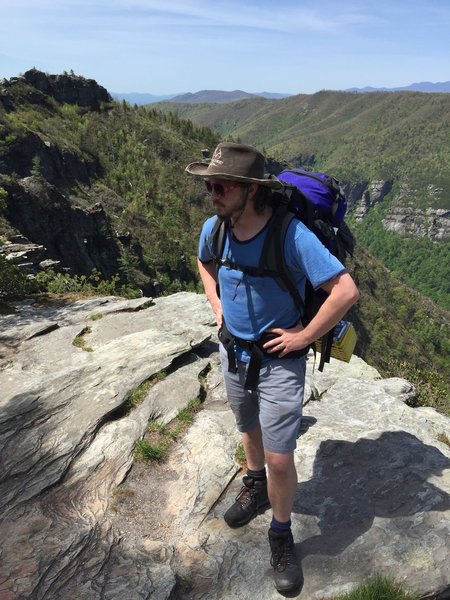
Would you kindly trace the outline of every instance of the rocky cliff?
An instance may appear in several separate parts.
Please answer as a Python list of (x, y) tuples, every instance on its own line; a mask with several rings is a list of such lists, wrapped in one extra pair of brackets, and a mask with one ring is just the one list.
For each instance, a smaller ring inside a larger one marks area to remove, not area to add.
[[(450, 237), (450, 211), (443, 208), (433, 208), (432, 205), (436, 197), (444, 191), (432, 185), (428, 186), (426, 193), (428, 207), (417, 206), (411, 200), (418, 193), (407, 184), (403, 184), (393, 198), (388, 211), (382, 222), (383, 226), (390, 231), (403, 235), (409, 235), (419, 237), (430, 237), (433, 241), (446, 242)], [(385, 200), (387, 195), (391, 193), (393, 188), (393, 181), (361, 182), (343, 185), (353, 216), (358, 220), (362, 219), (367, 216), (369, 210)]]
[(75, 75), (73, 72), (59, 75), (48, 74), (34, 68), (27, 71), (21, 76), (2, 81), (2, 87), (0, 91), (0, 103), (7, 109), (13, 108), (14, 103), (11, 92), (12, 88), (19, 89), (22, 82), (29, 84), (34, 89), (25, 88), (22, 98), (32, 104), (48, 105), (48, 98), (52, 98), (60, 103), (75, 104), (95, 111), (100, 107), (101, 103), (110, 102), (112, 98), (105, 88), (100, 85), (94, 80)]
[[(184, 293), (162, 298), (126, 301), (115, 298), (100, 298), (56, 305), (25, 301), (0, 318), (0, 460), (1, 538), (0, 596), (1, 600), (76, 598), (80, 600), (119, 598), (238, 600), (278, 598), (269, 576), (267, 529), (270, 515), (265, 513), (240, 530), (228, 530), (221, 517), (239, 488), (240, 468), (234, 458), (239, 439), (222, 387), (212, 315), (204, 296)], [(430, 408), (411, 408), (405, 403), (415, 392), (405, 379), (381, 379), (376, 371), (355, 356), (349, 364), (332, 362), (322, 375), (313, 370), (313, 358), (308, 361), (305, 415), (295, 457), (299, 480), (292, 525), (305, 572), (303, 600), (331, 597), (366, 580), (375, 573), (391, 576), (412, 591), (430, 598), (449, 599), (450, 459), (450, 420)], [(203, 408), (163, 464), (132, 463), (134, 443), (145, 435), (149, 420), (167, 424), (196, 396), (203, 398)], [(153, 380), (140, 404), (127, 402), (133, 389), (148, 380)]]
[(6, 211), (10, 224), (18, 230), (25, 238), (41, 245), (46, 259), (60, 262), (77, 274), (90, 273), (95, 267), (107, 277), (111, 277), (118, 272), (121, 245), (117, 235), (113, 229), (110, 219), (100, 204), (85, 208), (74, 205), (58, 189), (39, 177), (26, 177), (15, 184), (6, 186), (9, 192)]

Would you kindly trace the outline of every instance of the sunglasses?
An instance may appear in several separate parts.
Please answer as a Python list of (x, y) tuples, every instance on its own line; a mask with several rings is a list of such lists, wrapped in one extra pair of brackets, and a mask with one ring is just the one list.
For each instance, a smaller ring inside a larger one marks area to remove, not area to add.
[(217, 196), (223, 197), (230, 192), (229, 191), (238, 186), (243, 185), (239, 182), (227, 181), (215, 182), (212, 180), (205, 180), (206, 189), (209, 194), (214, 194)]

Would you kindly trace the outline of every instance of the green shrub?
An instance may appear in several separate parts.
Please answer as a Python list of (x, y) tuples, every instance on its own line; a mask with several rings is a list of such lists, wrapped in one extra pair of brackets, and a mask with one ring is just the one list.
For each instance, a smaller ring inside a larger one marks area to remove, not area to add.
[(153, 444), (145, 440), (140, 440), (136, 443), (135, 450), (135, 455), (138, 460), (149, 461), (161, 461), (165, 458), (166, 454), (166, 447), (162, 444)]
[(19, 268), (10, 261), (0, 255), (0, 299), (20, 299), (38, 291), (38, 287), (36, 281), (27, 277)]
[(128, 298), (136, 298), (141, 296), (140, 290), (124, 284), (121, 284), (119, 275), (113, 276), (110, 280), (104, 279), (102, 274), (98, 271), (94, 269), (90, 275), (73, 275), (58, 273), (51, 270), (40, 273), (36, 276), (36, 280), (41, 290), (49, 293), (60, 294), (76, 293), (88, 295), (115, 296), (122, 296)]

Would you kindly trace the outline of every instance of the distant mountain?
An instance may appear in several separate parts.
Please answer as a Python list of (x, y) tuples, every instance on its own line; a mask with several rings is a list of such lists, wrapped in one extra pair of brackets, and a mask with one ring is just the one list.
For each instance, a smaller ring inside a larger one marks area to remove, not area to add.
[(173, 97), (169, 102), (186, 103), (192, 104), (197, 103), (227, 103), (242, 99), (252, 98), (256, 95), (240, 90), (229, 91), (213, 90), (204, 90), (194, 93), (188, 93)]
[(174, 94), (162, 95), (154, 95), (147, 93), (125, 93), (111, 92), (111, 96), (116, 100), (120, 101), (124, 100), (130, 104), (142, 105), (167, 101), (172, 102), (193, 104), (200, 103), (226, 103), (248, 98), (261, 97), (269, 99), (281, 99), (289, 96), (291, 94), (270, 92), (250, 93), (240, 90), (229, 91), (213, 90), (203, 90), (195, 93)]
[(410, 91), (422, 92), (445, 93), (450, 93), (450, 81), (445, 82), (439, 82), (435, 83), (429, 82), (424, 82), (414, 83), (408, 86), (391, 88), (377, 88), (368, 86), (363, 88), (350, 88), (343, 91), (362, 93), (381, 92), (387, 92)]
[(252, 94), (257, 96), (262, 97), (269, 99), (281, 99), (289, 97), (293, 95), (294, 94), (281, 93), (261, 92), (262, 93), (258, 93)]
[(169, 100), (175, 96), (175, 94), (169, 95), (160, 95), (158, 96), (147, 93), (123, 93), (111, 92), (111, 96), (116, 100), (124, 100), (131, 104), (143, 105), (163, 101)]
[(228, 103), (238, 100), (259, 97), (263, 97), (269, 99), (281, 99), (289, 96), (289, 94), (265, 92), (257, 93), (250, 93), (240, 90), (229, 91), (213, 90), (203, 90), (195, 93), (188, 93), (173, 97), (168, 101), (172, 102), (192, 104), (203, 103)]
[(164, 95), (154, 95), (147, 93), (124, 93), (112, 92), (111, 95), (115, 100), (124, 100), (131, 104), (142, 105), (166, 101), (172, 102), (193, 104), (196, 103), (226, 103), (248, 98), (261, 97), (269, 99), (281, 99), (289, 96), (291, 94), (270, 92), (250, 93), (240, 90), (229, 91), (213, 90), (203, 90), (195, 93), (191, 93)]

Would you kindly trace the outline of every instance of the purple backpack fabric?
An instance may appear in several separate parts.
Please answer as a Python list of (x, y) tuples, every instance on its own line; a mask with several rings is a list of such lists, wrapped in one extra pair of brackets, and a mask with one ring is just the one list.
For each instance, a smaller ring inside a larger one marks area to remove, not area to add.
[[(347, 202), (343, 193), (337, 180), (323, 173), (317, 172), (311, 172), (299, 169), (288, 169), (281, 172), (277, 177), (281, 181), (297, 188), (313, 206), (307, 208), (316, 213), (316, 216), (328, 222), (334, 227), (339, 227), (343, 221), (347, 208)], [(291, 202), (291, 207), (295, 212), (300, 211), (305, 211), (304, 200), (294, 193)]]

